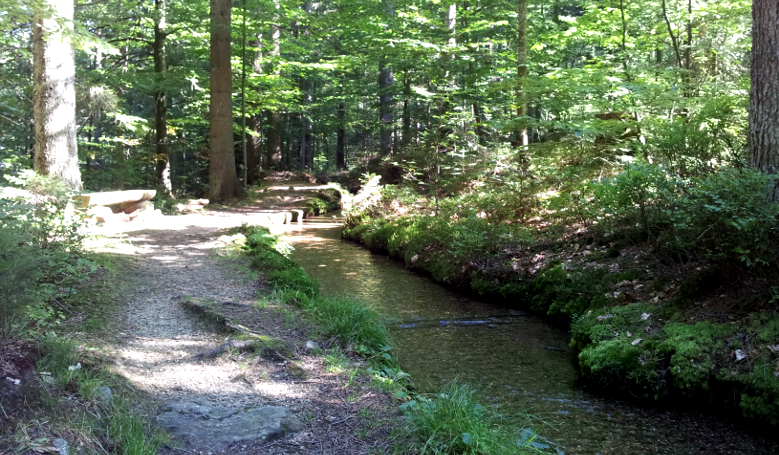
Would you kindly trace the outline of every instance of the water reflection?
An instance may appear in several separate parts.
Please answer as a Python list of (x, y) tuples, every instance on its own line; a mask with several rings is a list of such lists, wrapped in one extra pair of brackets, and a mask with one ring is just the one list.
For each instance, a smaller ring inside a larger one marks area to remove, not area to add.
[(374, 305), (388, 320), (398, 347), (397, 352), (401, 366), (410, 373), (421, 391), (433, 391), (456, 376), (479, 386), (486, 399), (499, 405), (505, 413), (529, 412), (549, 423), (540, 432), (563, 447), (566, 454), (760, 454), (779, 453), (775, 443), (750, 432), (743, 426), (705, 415), (657, 410), (590, 395), (577, 385), (573, 356), (568, 347), (568, 335), (533, 316), (459, 296), (383, 256), (374, 255), (354, 243), (340, 241), (340, 220), (329, 218), (308, 220), (288, 233), (296, 249), (292, 257), (318, 280), (326, 292), (354, 295)]

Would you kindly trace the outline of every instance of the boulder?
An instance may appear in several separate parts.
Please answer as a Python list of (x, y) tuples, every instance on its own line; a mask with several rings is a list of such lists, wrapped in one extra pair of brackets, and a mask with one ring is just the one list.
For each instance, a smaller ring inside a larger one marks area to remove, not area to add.
[(172, 402), (156, 417), (161, 426), (193, 448), (204, 451), (222, 451), (234, 444), (245, 444), (276, 439), (288, 433), (300, 431), (304, 426), (287, 408), (276, 406), (266, 406), (244, 409), (229, 407), (214, 407), (206, 402)]

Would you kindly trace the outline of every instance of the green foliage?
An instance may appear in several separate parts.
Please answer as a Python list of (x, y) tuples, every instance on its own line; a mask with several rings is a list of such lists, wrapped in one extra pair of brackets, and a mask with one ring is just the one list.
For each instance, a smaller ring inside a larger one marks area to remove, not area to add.
[(774, 265), (779, 247), (779, 238), (776, 227), (779, 205), (768, 200), (766, 196), (773, 178), (751, 170), (724, 170), (701, 177), (682, 179), (671, 175), (662, 168), (638, 163), (630, 166), (623, 172), (614, 177), (592, 185), (593, 198), (589, 205), (589, 215), (600, 231), (608, 236), (618, 229), (626, 233), (633, 241), (650, 240), (661, 255), (680, 261), (692, 258), (707, 259), (716, 264), (734, 266), (754, 271)]
[(603, 268), (596, 268), (573, 270), (568, 270), (562, 265), (557, 265), (539, 273), (530, 285), (529, 291), (532, 296), (531, 301), (531, 309), (552, 316), (575, 318), (592, 308), (596, 309), (604, 306), (608, 303), (608, 299), (605, 295), (609, 288), (607, 285), (609, 281), (615, 282), (616, 277), (609, 276), (608, 271)]
[(779, 204), (767, 200), (766, 194), (773, 178), (754, 171), (726, 170), (694, 180), (683, 196), (674, 201), (673, 207), (665, 209), (671, 226), (658, 241), (658, 247), (668, 255), (680, 257), (702, 256), (716, 263), (741, 266), (747, 269), (775, 267), (779, 243), (777, 232), (777, 216), (779, 212)]
[(455, 379), (446, 384), (442, 390), (429, 398), (419, 396), (400, 406), (408, 418), (408, 431), (416, 439), (415, 449), (421, 454), (459, 455), (532, 453), (538, 444), (533, 433), (529, 438), (513, 432), (509, 428), (521, 428), (522, 422), (511, 422), (497, 412), (495, 408), (485, 406), (480, 403), (481, 399), (473, 388)]
[(83, 240), (82, 221), (71, 205), (70, 194), (66, 190), (62, 181), (26, 172), (17, 177), (6, 176), (10, 181), (24, 188), (5, 187), (0, 189), (0, 278), (0, 292), (5, 296), (0, 302), (0, 319), (18, 314), (43, 325), (56, 321), (60, 312), (52, 305), (52, 301), (66, 299), (77, 291), (77, 286), (96, 270), (96, 266), (86, 258), (81, 248)]
[(316, 215), (320, 215), (337, 209), (341, 207), (341, 198), (340, 193), (336, 190), (330, 189), (328, 190), (318, 192), (316, 197), (306, 202), (305, 206), (311, 210)]
[(676, 187), (680, 182), (673, 179), (665, 170), (659, 167), (639, 163), (628, 166), (623, 172), (612, 178), (593, 184), (593, 192), (594, 198), (591, 204), (594, 219), (599, 223), (600, 229), (607, 230), (623, 227), (641, 230), (640, 235), (644, 238), (652, 238), (659, 225), (667, 223), (666, 210), (674, 200), (677, 192)]
[(265, 272), (266, 279), (275, 289), (277, 298), (285, 302), (300, 306), (318, 325), (324, 335), (337, 337), (344, 342), (355, 345), (355, 350), (367, 354), (375, 354), (389, 358), (390, 342), (389, 333), (380, 320), (378, 313), (363, 303), (347, 297), (321, 296), (317, 282), (307, 274), (303, 268), (284, 255), (289, 253), (289, 247), (277, 236), (271, 235), (265, 227), (243, 225), (241, 229), (247, 236), (246, 251), (252, 258), (254, 266)]
[[(776, 405), (779, 400), (779, 385), (777, 379), (776, 362), (761, 358), (755, 364), (751, 374), (738, 376), (744, 386), (743, 391), (740, 395), (739, 406), (744, 416), (768, 423), (775, 426), (779, 424), (779, 412)], [(729, 372), (722, 372), (727, 376)]]
[(386, 355), (389, 360), (390, 340), (389, 333), (381, 321), (379, 314), (364, 303), (348, 297), (331, 297), (327, 296), (305, 301), (303, 307), (319, 325), (323, 334), (330, 337), (334, 336), (350, 344), (355, 344), (355, 351), (369, 354), (380, 353)]

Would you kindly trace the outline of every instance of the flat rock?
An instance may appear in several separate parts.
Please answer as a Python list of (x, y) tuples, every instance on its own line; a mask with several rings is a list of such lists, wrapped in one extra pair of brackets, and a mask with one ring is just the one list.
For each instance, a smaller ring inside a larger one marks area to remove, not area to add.
[(229, 407), (214, 407), (202, 402), (177, 402), (169, 404), (157, 417), (161, 426), (193, 448), (202, 450), (223, 451), (233, 444), (272, 440), (283, 436), (288, 433), (300, 431), (304, 426), (287, 408), (276, 406), (266, 406), (244, 409)]

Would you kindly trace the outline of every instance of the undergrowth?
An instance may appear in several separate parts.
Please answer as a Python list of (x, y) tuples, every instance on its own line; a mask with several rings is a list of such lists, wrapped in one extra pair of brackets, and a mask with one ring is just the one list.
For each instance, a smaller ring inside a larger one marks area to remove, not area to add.
[(367, 354), (386, 352), (391, 343), (389, 333), (381, 322), (378, 313), (362, 303), (348, 297), (328, 296), (322, 295), (316, 282), (306, 273), (304, 269), (286, 256), (292, 250), (289, 245), (281, 241), (279, 236), (272, 235), (265, 227), (244, 225), (242, 230), (247, 239), (245, 248), (254, 265), (262, 270), (268, 283), (274, 287), (276, 297), (283, 302), (293, 304), (303, 309), (317, 324), (325, 337), (335, 336), (347, 343), (354, 344), (357, 351)]

